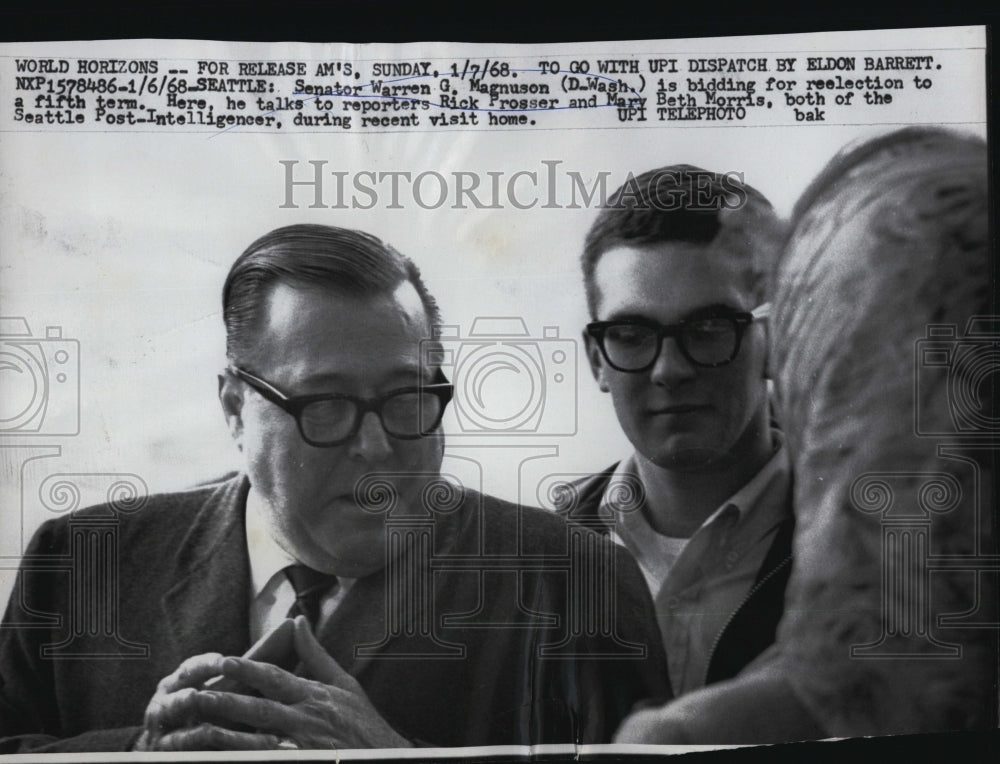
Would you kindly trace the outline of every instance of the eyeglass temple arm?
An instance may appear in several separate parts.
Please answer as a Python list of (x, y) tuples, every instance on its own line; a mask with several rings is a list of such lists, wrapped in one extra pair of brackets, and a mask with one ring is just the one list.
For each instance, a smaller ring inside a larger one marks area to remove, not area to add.
[(229, 365), (228, 369), (239, 379), (250, 384), (260, 393), (273, 402), (288, 402), (290, 398), (266, 381), (254, 375), (235, 365)]

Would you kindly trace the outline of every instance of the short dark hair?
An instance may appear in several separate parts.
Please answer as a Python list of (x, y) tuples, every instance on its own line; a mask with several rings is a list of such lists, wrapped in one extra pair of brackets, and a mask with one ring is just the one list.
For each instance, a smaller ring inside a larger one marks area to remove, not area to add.
[(626, 182), (613, 193), (587, 233), (581, 260), (588, 308), (592, 318), (596, 318), (598, 297), (594, 276), (599, 259), (605, 252), (620, 246), (646, 246), (669, 242), (681, 242), (697, 244), (726, 244), (738, 254), (746, 254), (747, 287), (763, 301), (763, 288), (781, 237), (778, 219), (769, 201), (752, 187), (744, 183), (740, 172), (716, 173), (690, 165), (680, 164), (655, 169), (634, 177), (630, 173)]
[(262, 308), (272, 287), (278, 283), (307, 288), (322, 288), (345, 296), (364, 297), (389, 294), (400, 284), (407, 281), (413, 285), (419, 295), (431, 327), (441, 322), (438, 306), (423, 282), (418, 268), (412, 261), (376, 237), (361, 231), (316, 224), (298, 224), (275, 229), (251, 243), (232, 265), (223, 288), (223, 317), (227, 338), (227, 357), (236, 362), (252, 342), (250, 338), (260, 323)]

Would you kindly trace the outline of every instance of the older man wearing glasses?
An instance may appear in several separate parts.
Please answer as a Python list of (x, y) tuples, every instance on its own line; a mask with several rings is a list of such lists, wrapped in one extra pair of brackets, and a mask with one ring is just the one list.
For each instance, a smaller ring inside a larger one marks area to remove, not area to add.
[[(439, 427), (453, 388), (421, 352), (439, 312), (412, 262), (367, 233), (304, 224), (272, 231), (251, 244), (232, 267), (222, 294), (229, 366), (219, 377), (219, 398), (245, 470), (231, 479), (179, 494), (151, 497), (146, 507), (121, 519), (118, 556), (109, 572), (81, 570), (71, 589), (86, 595), (110, 584), (117, 595), (119, 620), (95, 635), (77, 633), (73, 596), (58, 572), (22, 570), (0, 637), (0, 750), (170, 750), (508, 745), (606, 741), (638, 698), (670, 697), (651, 602), (635, 563), (626, 555), (585, 556), (602, 545), (602, 537), (540, 510), (510, 505), (441, 480), (444, 438)], [(74, 559), (71, 522), (65, 517), (42, 526), (25, 559)], [(289, 644), (252, 657), (238, 657), (261, 636), (289, 631), (289, 616), (295, 619)], [(50, 649), (73, 639), (78, 657), (57, 660)], [(573, 573), (585, 569), (595, 574), (588, 589)], [(593, 613), (586, 606), (594, 599), (612, 607)], [(124, 643), (142, 651), (114, 656)]]
[(570, 518), (602, 519), (639, 562), (655, 604), (675, 695), (733, 676), (773, 641), (791, 565), (792, 518), (788, 458), (781, 433), (771, 424), (767, 375), (766, 305), (762, 304), (761, 264), (778, 239), (778, 224), (770, 203), (734, 174), (720, 175), (684, 164), (651, 171), (630, 180), (614, 193), (587, 235), (582, 263), (591, 322), (584, 333), (591, 369), (602, 391), (610, 393), (618, 420), (635, 451), (603, 472), (578, 482), (564, 511)]

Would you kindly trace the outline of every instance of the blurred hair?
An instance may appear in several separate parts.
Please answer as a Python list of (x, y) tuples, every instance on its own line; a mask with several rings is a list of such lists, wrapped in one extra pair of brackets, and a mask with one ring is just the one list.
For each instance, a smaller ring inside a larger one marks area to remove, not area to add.
[[(927, 561), (939, 553), (957, 559), (979, 555), (996, 524), (988, 520), (995, 491), (996, 451), (985, 445), (997, 426), (995, 279), (991, 257), (989, 157), (985, 140), (951, 130), (915, 126), (847, 146), (830, 161), (804, 193), (794, 211), (794, 226), (780, 260), (770, 320), (771, 359), (779, 420), (786, 437), (794, 475), (795, 561), (775, 652), (792, 689), (813, 710), (827, 735), (846, 737), (995, 727), (997, 634), (975, 629), (954, 629), (947, 647), (922, 628), (896, 628), (892, 623), (934, 623), (935, 614), (969, 612), (970, 589), (945, 576), (927, 575)], [(997, 621), (996, 577), (975, 585), (975, 615), (982, 623)], [(945, 655), (945, 646), (961, 660), (891, 660), (898, 656)], [(903, 516), (927, 530), (916, 531), (894, 524)]]
[(924, 173), (929, 177), (935, 175), (932, 170), (942, 154), (962, 155), (970, 153), (977, 154), (983, 150), (983, 140), (971, 135), (963, 135), (944, 128), (932, 126), (911, 126), (870, 139), (860, 139), (845, 146), (833, 157), (808, 186), (795, 205), (789, 230), (790, 235), (806, 213), (824, 196), (832, 196), (840, 192), (846, 183), (860, 183), (863, 175), (874, 176), (888, 170), (890, 174), (906, 173), (910, 175)]

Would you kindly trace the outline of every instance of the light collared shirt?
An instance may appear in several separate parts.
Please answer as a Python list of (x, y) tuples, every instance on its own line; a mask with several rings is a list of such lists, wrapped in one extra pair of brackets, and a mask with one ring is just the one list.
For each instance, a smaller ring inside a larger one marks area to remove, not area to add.
[(639, 480), (634, 455), (620, 462), (602, 498), (602, 506), (614, 511), (615, 523), (612, 538), (631, 552), (639, 564), (651, 591), (668, 661), (668, 667), (674, 694), (679, 695), (703, 686), (714, 646), (733, 613), (738, 609), (751, 590), (781, 522), (788, 516), (787, 494), (790, 487), (789, 459), (782, 434), (772, 429), (776, 449), (767, 463), (752, 479), (711, 514), (689, 539), (667, 537), (654, 530), (642, 509), (616, 507), (616, 484)]
[[(295, 601), (295, 590), (282, 569), (298, 562), (280, 547), (271, 535), (264, 520), (262, 509), (263, 498), (251, 487), (247, 498), (246, 517), (246, 537), (251, 577), (250, 635), (252, 643), (271, 631), (283, 622)], [(321, 598), (319, 620), (315, 627), (316, 633), (338, 606), (356, 579), (338, 577), (337, 583)]]

